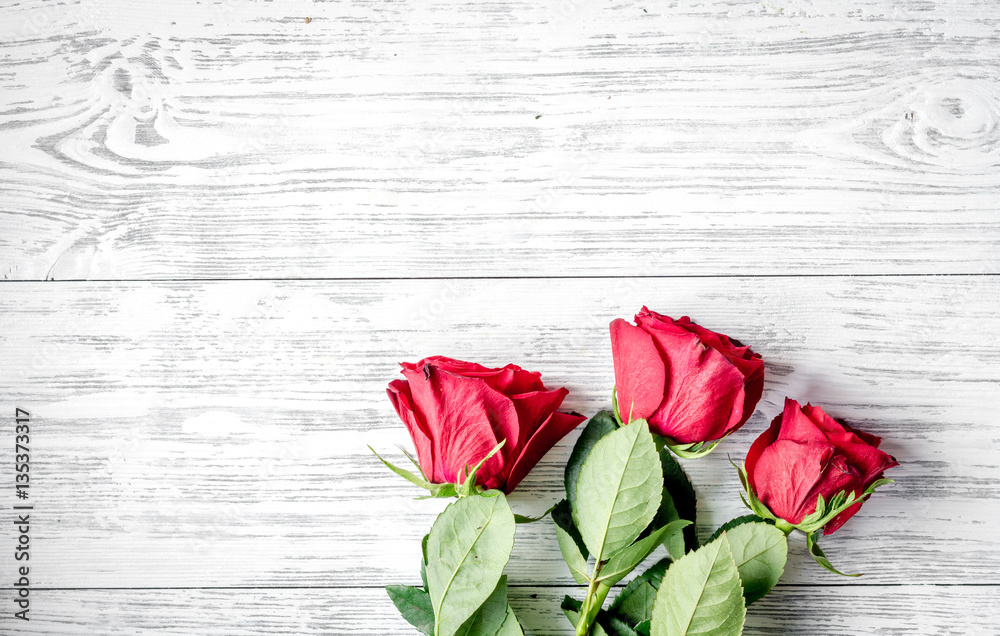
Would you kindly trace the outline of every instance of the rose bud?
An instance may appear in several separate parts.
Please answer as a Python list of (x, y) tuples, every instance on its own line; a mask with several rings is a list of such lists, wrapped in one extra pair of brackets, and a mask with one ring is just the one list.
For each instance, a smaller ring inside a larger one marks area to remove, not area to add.
[[(496, 369), (439, 356), (426, 358), (415, 364), (401, 363), (404, 379), (392, 381), (386, 390), (399, 416), (405, 424), (416, 447), (420, 468), (425, 480), (433, 484), (460, 484), (474, 467), (483, 462), (476, 472), (475, 483), (483, 488), (511, 492), (550, 448), (586, 418), (582, 415), (556, 411), (568, 393), (566, 388), (546, 389), (537, 373), (524, 370), (512, 364)], [(503, 445), (494, 455), (489, 456), (502, 441)]]
[(833, 533), (859, 510), (864, 500), (877, 487), (890, 481), (882, 479), (884, 471), (898, 465), (896, 459), (877, 448), (882, 439), (854, 429), (833, 419), (818, 406), (800, 406), (796, 401), (786, 398), (783, 413), (774, 418), (769, 428), (752, 445), (747, 454), (744, 479), (752, 503), (760, 515), (776, 518), (778, 526), (788, 532), (795, 527), (811, 535), (822, 527), (825, 535)]
[(692, 445), (719, 440), (741, 427), (751, 416), (763, 392), (764, 366), (761, 356), (735, 340), (697, 325), (686, 316), (676, 320), (644, 308), (635, 317), (635, 325), (619, 318), (610, 324), (619, 417), (626, 421), (646, 419), (651, 430), (667, 438), (675, 445)]

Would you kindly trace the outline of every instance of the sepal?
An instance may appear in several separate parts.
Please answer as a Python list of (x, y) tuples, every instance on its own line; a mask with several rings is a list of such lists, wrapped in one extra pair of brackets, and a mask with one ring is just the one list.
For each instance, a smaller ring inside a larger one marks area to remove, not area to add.
[(476, 486), (476, 481), (478, 470), (505, 445), (506, 439), (499, 442), (471, 471), (467, 465), (465, 468), (466, 478), (457, 488), (457, 493), (458, 497), (468, 496), (478, 494), (482, 491)]
[(750, 509), (754, 514), (762, 519), (773, 521), (786, 535), (791, 531), (791, 527), (783, 520), (778, 519), (756, 496), (749, 484), (748, 477), (744, 467), (739, 466), (729, 458), (730, 463), (737, 469), (739, 477), (743, 490), (740, 494), (741, 499), (746, 507)]
[(706, 456), (714, 450), (725, 438), (712, 441), (707, 441), (685, 444), (674, 444), (676, 445), (667, 444), (667, 446), (673, 453), (682, 458), (687, 459), (694, 459)]
[[(421, 470), (421, 475), (419, 476), (407, 470), (397, 467), (383, 458), (370, 446), (368, 446), (369, 450), (388, 468), (393, 472), (415, 485), (428, 490), (430, 494), (422, 497), (417, 497), (417, 499), (452, 497), (456, 496), (457, 492), (454, 484), (434, 484), (427, 480)], [(405, 455), (413, 461), (411, 457), (403, 451)]]
[(807, 545), (810, 555), (814, 561), (829, 571), (835, 574), (848, 577), (857, 577), (862, 575), (861, 573), (853, 574), (845, 574), (834, 568), (818, 544), (815, 539), (814, 533), (806, 533)]

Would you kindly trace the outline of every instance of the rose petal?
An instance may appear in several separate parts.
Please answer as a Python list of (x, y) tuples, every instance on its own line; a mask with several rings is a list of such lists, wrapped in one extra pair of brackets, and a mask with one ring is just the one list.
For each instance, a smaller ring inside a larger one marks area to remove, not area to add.
[(768, 430), (764, 431), (753, 443), (748, 451), (744, 465), (750, 487), (756, 493), (758, 489), (755, 482), (755, 469), (761, 455), (777, 438), (781, 427), (782, 415), (778, 414), (772, 421)]
[(506, 491), (511, 492), (546, 453), (561, 439), (587, 418), (581, 414), (571, 413), (554, 412), (535, 432), (528, 441), (511, 470), (506, 483)]
[[(786, 398), (784, 406), (781, 429), (778, 439), (802, 442), (817, 442), (826, 443), (830, 441), (826, 432), (818, 426), (816, 422), (805, 413), (797, 401)], [(833, 422), (838, 427), (840, 425)]]
[(428, 479), (432, 479), (435, 472), (433, 446), (430, 433), (425, 424), (421, 422), (414, 409), (409, 384), (404, 380), (395, 380), (389, 383), (387, 393), (394, 406), (397, 413), (407, 428), (416, 448), (418, 460), (422, 471)]
[(837, 493), (851, 491), (860, 494), (862, 482), (857, 470), (848, 462), (846, 457), (835, 452), (827, 463), (820, 478), (813, 487), (806, 500), (815, 502), (821, 493), (827, 502)]
[(610, 325), (611, 340), (618, 402), (621, 417), (626, 421), (647, 418), (659, 407), (664, 397), (666, 371), (664, 362), (650, 335), (641, 329), (622, 319), (616, 319)]
[(650, 334), (667, 359), (667, 397), (656, 411), (648, 418), (651, 426), (659, 433), (679, 443), (689, 443), (716, 440), (740, 426), (744, 410), (745, 398), (743, 376), (721, 353), (702, 344), (696, 335), (677, 329), (661, 328), (650, 328)]
[(816, 498), (810, 499), (814, 487), (822, 478), (825, 465), (835, 451), (830, 444), (815, 442), (801, 442), (785, 439), (778, 439), (763, 451), (756, 462), (755, 477), (758, 498), (777, 516), (793, 524), (797, 524), (806, 516), (815, 511)]
[(507, 395), (540, 390), (546, 390), (540, 378), (540, 373), (527, 371), (513, 364), (509, 364), (501, 368), (491, 368), (475, 363), (458, 360), (442, 356), (431, 356), (415, 364), (403, 363), (404, 369), (419, 371), (426, 365), (432, 365), (439, 369), (464, 377), (482, 378), (493, 388)]
[(569, 392), (565, 387), (550, 391), (538, 391), (510, 396), (518, 414), (518, 437), (511, 442), (519, 449), (523, 447), (534, 433), (559, 407)]
[(893, 457), (878, 449), (861, 442), (839, 445), (837, 445), (837, 451), (845, 456), (847, 460), (855, 469), (859, 476), (860, 483), (866, 486), (877, 479), (878, 475), (899, 464)]
[[(432, 480), (436, 483), (455, 483), (466, 466), (473, 467), (499, 442), (494, 430), (516, 430), (517, 413), (510, 399), (492, 388), (482, 378), (466, 378), (439, 369), (432, 365), (425, 365), (422, 370), (404, 369), (403, 373), (409, 381), (414, 404), (422, 419), (426, 424), (434, 447), (435, 473)], [(503, 453), (499, 453), (486, 462), (479, 472), (480, 483), (502, 472), (504, 465)]]

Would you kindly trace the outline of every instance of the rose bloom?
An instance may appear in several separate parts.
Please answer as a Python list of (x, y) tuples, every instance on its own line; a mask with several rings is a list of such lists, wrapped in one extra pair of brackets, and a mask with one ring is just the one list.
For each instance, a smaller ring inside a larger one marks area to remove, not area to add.
[(646, 419), (653, 431), (680, 444), (718, 440), (741, 427), (751, 416), (763, 392), (764, 366), (760, 355), (735, 340), (697, 325), (686, 316), (676, 320), (644, 308), (635, 317), (635, 326), (621, 318), (613, 321), (610, 326), (618, 405), (622, 419)]
[[(884, 471), (898, 465), (895, 458), (878, 449), (880, 438), (854, 429), (833, 419), (818, 406), (800, 406), (796, 401), (786, 398), (783, 412), (774, 419), (769, 428), (752, 445), (748, 452), (745, 465), (749, 484), (758, 498), (777, 517), (795, 526), (815, 510), (820, 493), (827, 502), (838, 492), (852, 491), (858, 496), (875, 481), (882, 478)], [(860, 501), (832, 519), (824, 528), (824, 535), (833, 533), (861, 508)]]
[(406, 426), (415, 445), (421, 470), (429, 481), (436, 483), (457, 483), (464, 479), (466, 467), (473, 468), (502, 440), (506, 440), (504, 447), (481, 467), (477, 475), (477, 485), (510, 493), (550, 448), (586, 418), (582, 415), (557, 411), (569, 391), (564, 388), (549, 390), (543, 384), (538, 373), (526, 371), (512, 364), (499, 369), (434, 355), (415, 364), (401, 363), (404, 380), (391, 381), (387, 391), (399, 416)]

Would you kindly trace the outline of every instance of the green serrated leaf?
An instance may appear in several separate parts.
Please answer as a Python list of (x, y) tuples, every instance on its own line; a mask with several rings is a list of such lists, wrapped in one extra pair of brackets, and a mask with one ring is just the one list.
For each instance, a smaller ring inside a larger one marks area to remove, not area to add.
[(606, 613), (601, 612), (598, 616), (596, 624), (602, 627), (609, 636), (638, 636), (637, 632), (628, 623)]
[[(664, 487), (670, 493), (673, 505), (679, 517), (691, 521), (691, 525), (684, 529), (684, 542), (687, 551), (696, 549), (699, 545), (696, 529), (697, 505), (696, 493), (690, 480), (679, 463), (665, 447), (658, 452), (664, 476)], [(678, 559), (683, 554), (675, 554), (672, 550), (671, 554)]]
[(632, 543), (653, 519), (660, 504), (662, 477), (661, 465), (647, 424), (641, 420), (609, 433), (597, 442), (584, 462), (576, 486), (577, 495), (573, 509), (573, 519), (589, 551), (598, 561)]
[(426, 569), (426, 561), (421, 561), (420, 573), (421, 579), (424, 591), (428, 590), (427, 576)]
[(524, 636), (523, 631), (510, 605), (508, 603), (506, 617), (500, 628), (496, 633), (495, 636)]
[(636, 566), (644, 560), (671, 535), (680, 533), (690, 522), (686, 520), (677, 520), (655, 531), (647, 537), (636, 542), (615, 552), (602, 567), (598, 576), (598, 580), (609, 586), (613, 585), (629, 574)]
[(727, 539), (723, 537), (686, 555), (671, 565), (661, 584), (654, 607), (651, 628), (651, 636), (686, 636), (698, 634), (710, 634), (714, 636), (739, 636), (742, 632), (746, 610), (738, 571)]
[(573, 521), (572, 514), (568, 500), (564, 499), (557, 503), (552, 510), (551, 515), (553, 522), (573, 538), (582, 556), (586, 559), (590, 556), (589, 552), (578, 530)]
[(609, 613), (623, 620), (627, 620), (630, 624), (635, 625), (650, 618), (657, 591), (655, 587), (648, 581), (637, 577), (626, 586), (609, 609)]
[(483, 604), (496, 588), (512, 550), (515, 530), (514, 517), (504, 496), (482, 497), (463, 497), (450, 505), (437, 517), (427, 540), (427, 566), (428, 588), (436, 620), (434, 636), (452, 636)]
[(628, 583), (609, 608), (610, 613), (637, 626), (644, 621), (651, 619), (653, 606), (657, 591), (666, 572), (671, 563), (670, 559), (664, 558), (659, 561)]
[(575, 501), (576, 485), (582, 466), (594, 446), (601, 438), (617, 429), (618, 425), (611, 414), (606, 411), (602, 411), (590, 419), (584, 428), (573, 449), (565, 469), (564, 480), (567, 497), (571, 507)]
[(706, 543), (710, 543), (717, 539), (723, 532), (744, 524), (754, 522), (760, 522), (774, 524), (773, 520), (764, 519), (755, 515), (745, 515), (733, 519), (725, 523), (716, 530), (706, 542)]
[(415, 587), (400, 585), (390, 585), (385, 587), (388, 595), (405, 620), (411, 624), (419, 632), (428, 636), (432, 636), (434, 628), (434, 615), (430, 597), (425, 591)]
[(587, 553), (578, 531), (573, 524), (567, 500), (562, 500), (552, 509), (552, 516), (561, 553), (575, 581), (583, 586), (589, 583), (589, 570), (587, 560)]
[(808, 550), (814, 561), (829, 571), (835, 574), (847, 577), (858, 577), (863, 575), (861, 573), (853, 574), (845, 574), (836, 569), (828, 559), (823, 551), (815, 540), (813, 532), (806, 535)]
[(456, 636), (492, 636), (498, 632), (506, 620), (508, 606), (506, 576), (501, 576), (497, 586), (483, 604), (456, 632)]
[[(661, 492), (661, 503), (656, 515), (651, 523), (640, 535), (639, 539), (643, 539), (656, 529), (661, 528), (681, 518), (674, 504), (672, 496), (667, 489), (663, 488)], [(684, 531), (676, 534), (672, 534), (665, 540), (664, 544), (668, 551), (674, 559), (680, 558), (686, 552)], [(687, 525), (691, 525), (690, 519)]]
[(742, 584), (746, 606), (764, 597), (778, 581), (783, 573), (787, 557), (787, 536), (773, 525), (760, 521), (752, 520), (726, 529), (725, 534), (728, 539)]

